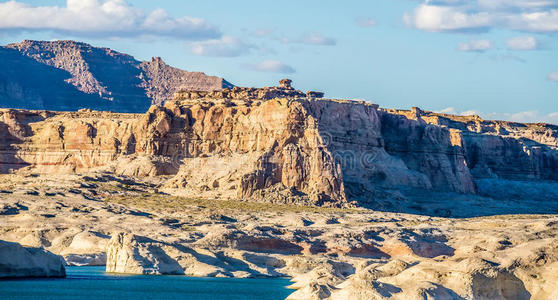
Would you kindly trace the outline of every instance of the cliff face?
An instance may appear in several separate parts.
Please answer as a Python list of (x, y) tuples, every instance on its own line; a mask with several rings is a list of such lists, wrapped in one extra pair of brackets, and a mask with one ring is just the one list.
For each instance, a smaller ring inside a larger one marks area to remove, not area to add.
[(558, 126), (549, 124), (525, 124), (512, 122), (483, 120), (477, 116), (457, 116), (427, 112), (415, 108), (414, 112), (405, 111), (391, 112), (397, 114), (406, 116), (437, 127), (450, 128), (461, 135), (464, 153), (468, 167), (476, 178), (502, 178), (516, 180), (558, 180)]
[(385, 139), (385, 149), (389, 154), (400, 158), (411, 171), (426, 175), (426, 188), (434, 187), (439, 189), (464, 193), (475, 193), (475, 187), (466, 159), (466, 152), (462, 135), (459, 131), (449, 128), (428, 125), (420, 120), (409, 119), (404, 116), (382, 112), (382, 134)]
[(106, 48), (99, 48), (83, 43), (71, 41), (25, 41), (20, 43), (0, 47), (0, 65), (7, 73), (0, 76), (0, 107), (58, 110), (77, 110), (83, 108), (124, 112), (145, 112), (151, 104), (159, 104), (172, 98), (173, 94), (180, 90), (214, 91), (233, 86), (220, 77), (208, 76), (200, 72), (190, 72), (171, 67), (158, 58), (142, 62), (136, 60), (131, 56)]
[(102, 166), (115, 159), (120, 154), (128, 154), (130, 140), (133, 136), (131, 131), (133, 122), (140, 116), (123, 114), (90, 112), (61, 113), (38, 111), (8, 110), (0, 110), (0, 125), (3, 129), (0, 134), (3, 142), (0, 154), (2, 170), (16, 169), (30, 165), (39, 172), (82, 172), (96, 166)]
[(169, 193), (192, 197), (238, 199), (284, 203), (342, 206), (352, 202), (364, 205), (374, 202), (382, 191), (404, 188), (475, 194), (477, 190), (475, 179), (488, 178), (558, 180), (557, 127), (550, 125), (521, 124), (464, 118), (419, 111), (401, 111), (380, 109), (377, 105), (361, 102), (308, 98), (289, 87), (257, 91), (249, 95), (265, 94), (270, 90), (287, 94), (294, 93), (300, 97), (265, 99), (230, 97), (246, 91), (238, 89), (221, 93), (221, 98), (204, 95), (200, 98), (178, 94), (176, 100), (167, 102), (164, 107), (152, 106), (146, 114), (122, 114), (84, 110), (70, 113), (0, 109), (0, 163), (2, 172), (22, 171), (67, 173), (72, 172), (85, 172), (97, 167), (121, 174), (137, 176), (174, 175), (160, 187)]

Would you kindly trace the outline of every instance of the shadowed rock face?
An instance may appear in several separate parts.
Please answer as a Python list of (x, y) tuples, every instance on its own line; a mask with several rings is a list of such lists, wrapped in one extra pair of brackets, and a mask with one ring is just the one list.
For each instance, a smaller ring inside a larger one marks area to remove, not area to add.
[(40, 248), (24, 247), (17, 243), (9, 242), (0, 240), (0, 278), (9, 277), (66, 277), (64, 263), (64, 261), (62, 257)]
[(0, 68), (3, 70), (0, 73), (0, 107), (40, 109), (61, 110), (71, 110), (77, 107), (89, 107), (94, 108), (99, 107), (101, 100), (98, 96), (81, 92), (77, 88), (67, 81), (71, 78), (71, 74), (64, 70), (55, 67), (40, 63), (33, 59), (23, 55), (16, 50), (4, 47), (0, 47)]
[[(14, 110), (0, 110), (0, 125), (3, 129), (0, 155), (4, 172), (25, 168), (30, 171), (63, 173), (82, 172), (98, 167), (120, 174), (135, 176), (175, 175), (161, 185), (164, 191), (180, 196), (231, 199), (246, 199), (279, 203), (343, 206), (353, 203), (366, 206), (377, 201), (384, 191), (409, 188), (422, 190), (474, 194), (478, 192), (475, 180), (488, 177), (521, 180), (538, 179), (557, 180), (558, 150), (556, 126), (487, 121), (423, 112), (419, 110), (403, 111), (381, 109), (376, 105), (361, 102), (310, 98), (289, 86), (258, 89), (235, 88), (225, 92), (216, 92), (197, 95), (178, 93), (176, 99), (162, 106), (152, 106), (146, 114), (123, 114), (82, 110), (78, 112), (61, 113)], [(268, 99), (266, 91), (291, 97)]]
[(140, 62), (129, 55), (120, 53), (107, 48), (99, 48), (83, 43), (71, 41), (25, 41), (20, 43), (0, 47), (0, 62), (3, 72), (0, 76), (0, 107), (57, 110), (77, 110), (83, 108), (124, 112), (145, 112), (151, 104), (159, 104), (171, 98), (177, 90), (187, 90), (212, 91), (233, 86), (220, 77), (208, 76), (200, 72), (189, 72), (166, 65), (161, 58), (154, 58), (150, 61)]
[(178, 263), (167, 255), (164, 250), (165, 244), (144, 237), (120, 233), (113, 235), (107, 248), (107, 260), (106, 271), (116, 273), (160, 274), (167, 274), (180, 275), (185, 273)]
[(550, 124), (526, 124), (502, 121), (486, 121), (477, 116), (457, 116), (427, 112), (416, 109), (412, 111), (402, 111), (388, 110), (387, 112), (404, 116), (424, 123), (452, 129), (460, 140), (468, 167), (475, 178), (498, 178), (526, 180), (558, 180), (558, 126)]

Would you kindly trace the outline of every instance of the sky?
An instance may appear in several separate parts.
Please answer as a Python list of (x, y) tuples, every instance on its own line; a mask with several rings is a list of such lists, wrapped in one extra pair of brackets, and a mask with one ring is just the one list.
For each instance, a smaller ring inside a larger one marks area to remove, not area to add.
[(199, 71), (223, 77), (237, 86), (274, 86), (282, 78), (291, 78), (296, 89), (324, 91), (327, 98), (362, 99), (389, 108), (409, 108), (415, 106), (428, 110), (459, 114), (478, 114), (487, 119), (501, 119), (526, 122), (546, 122), (558, 124), (558, 0), (363, 0), (345, 1), (315, 0), (291, 1), (247, 0), (243, 1), (199, 0), (32, 0), (0, 1), (0, 44), (4, 45), (26, 39), (41, 40), (73, 39), (131, 54), (138, 59), (146, 61), (157, 55), (170, 65), (190, 71)]

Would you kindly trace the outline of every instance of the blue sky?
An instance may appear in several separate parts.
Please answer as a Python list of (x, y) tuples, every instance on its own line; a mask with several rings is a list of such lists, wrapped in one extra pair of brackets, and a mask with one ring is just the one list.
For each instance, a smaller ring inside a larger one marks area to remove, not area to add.
[(0, 1), (0, 42), (4, 44), (29, 39), (74, 39), (112, 48), (145, 60), (157, 55), (173, 66), (220, 76), (239, 86), (273, 86), (280, 78), (289, 77), (297, 89), (325, 91), (327, 97), (364, 99), (391, 108), (408, 108), (416, 105), (424, 109), (457, 113), (477, 113), (484, 117), (522, 121), (544, 121), (558, 123), (558, 0), (424, 0), (326, 1), (204, 1), (198, 0), (176, 1), (169, 0), (151, 1), (113, 0), (21, 1)]

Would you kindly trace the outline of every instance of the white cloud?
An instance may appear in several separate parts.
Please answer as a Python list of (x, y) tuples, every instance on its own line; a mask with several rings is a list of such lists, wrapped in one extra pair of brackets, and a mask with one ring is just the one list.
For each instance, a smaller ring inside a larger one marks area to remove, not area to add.
[(318, 33), (312, 33), (310, 34), (304, 35), (298, 38), (293, 39), (287, 38), (283, 38), (282, 41), (284, 43), (298, 43), (310, 45), (320, 45), (331, 46), (336, 45), (337, 42), (336, 39), (329, 37), (325, 37), (322, 35)]
[(514, 113), (495, 113), (497, 112), (488, 113), (477, 111), (476, 110), (460, 111), (452, 107), (449, 107), (436, 112), (441, 113), (466, 116), (469, 115), (478, 115), (486, 120), (503, 120), (516, 122), (529, 123), (543, 123), (558, 124), (558, 112), (546, 113), (542, 113), (536, 110), (534, 111), (525, 111)]
[(548, 75), (548, 80), (556, 82), (558, 82), (558, 70), (557, 72), (553, 72)]
[(458, 8), (449, 6), (440, 6), (424, 4), (416, 8), (412, 14), (407, 14), (404, 16), (404, 20), (407, 25), (426, 31), (436, 32), (443, 31), (458, 31), (485, 30), (492, 24), (492, 17), (487, 12), (469, 13)]
[(252, 70), (264, 72), (285, 73), (294, 73), (297, 71), (292, 67), (279, 61), (273, 60), (267, 60), (261, 62), (257, 64), (250, 64), (246, 65), (247, 68)]
[(519, 9), (525, 11), (530, 11), (543, 9), (547, 8), (558, 7), (558, 1), (554, 0), (477, 0), (478, 6), (484, 9), (504, 11), (515, 10)]
[(494, 45), (492, 41), (488, 40), (476, 40), (465, 43), (461, 43), (457, 46), (459, 51), (470, 52), (484, 52), (493, 48), (494, 48)]
[(461, 0), (423, 0), (421, 4), (413, 11), (404, 15), (404, 20), (407, 25), (421, 30), (434, 32), (455, 31), (485, 31), (495, 27), (526, 32), (558, 32), (558, 0), (473, 0), (469, 1)]
[(193, 42), (190, 45), (190, 49), (193, 54), (203, 56), (235, 57), (248, 53), (250, 49), (255, 47), (243, 42), (237, 38), (229, 36), (224, 36), (219, 39), (214, 39), (205, 41)]
[(517, 14), (508, 16), (508, 26), (512, 29), (520, 31), (537, 32), (558, 32), (558, 9), (553, 9), (548, 11)]
[(524, 36), (526, 37), (516, 37), (508, 39), (506, 43), (507, 43), (508, 49), (513, 50), (534, 50), (538, 48), (538, 42), (534, 37), (528, 36)]
[(356, 24), (360, 27), (371, 27), (377, 25), (377, 21), (371, 18), (359, 18), (355, 19)]
[(125, 0), (66, 0), (66, 6), (34, 6), (16, 1), (12, 1), (0, 3), (0, 31), (8, 32), (31, 31), (48, 31), (79, 36), (102, 36), (110, 38), (156, 36), (168, 37), (191, 40), (211, 38), (216, 38), (220, 36), (220, 32), (213, 26), (202, 19), (187, 17), (174, 18), (161, 8), (148, 12), (135, 8)]

